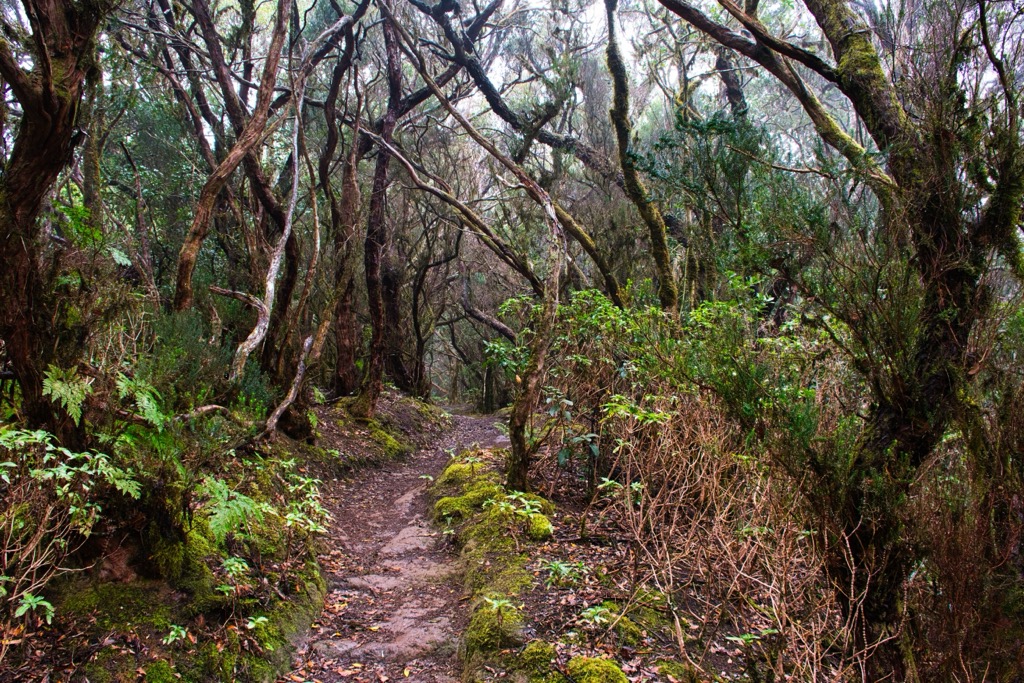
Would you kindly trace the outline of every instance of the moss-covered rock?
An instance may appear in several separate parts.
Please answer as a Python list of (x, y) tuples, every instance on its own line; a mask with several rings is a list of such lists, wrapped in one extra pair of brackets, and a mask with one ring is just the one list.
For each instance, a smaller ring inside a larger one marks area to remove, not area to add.
[(461, 495), (443, 497), (436, 501), (434, 508), (435, 517), (440, 519), (447, 518), (460, 521), (468, 518), (482, 509), (485, 503), (502, 497), (504, 493), (501, 486), (487, 479), (480, 479), (465, 489)]
[(178, 679), (175, 675), (174, 668), (166, 661), (159, 660), (151, 663), (145, 667), (145, 679), (146, 683), (178, 683)]
[(56, 605), (57, 610), (75, 617), (92, 617), (99, 629), (121, 631), (140, 626), (148, 627), (158, 632), (166, 631), (178, 617), (179, 608), (166, 584), (160, 581), (140, 580), (127, 583), (94, 583), (76, 579), (57, 588)]
[(545, 541), (549, 539), (553, 536), (554, 529), (552, 524), (546, 515), (538, 513), (530, 514), (527, 521), (527, 534), (532, 540), (539, 541)]
[(190, 608), (193, 615), (218, 610), (226, 604), (226, 597), (216, 591), (217, 581), (209, 565), (221, 556), (204, 519), (196, 518), (180, 538), (167, 538), (164, 531), (154, 525), (150, 527), (147, 546), (151, 548), (151, 560), (161, 575), (174, 587), (185, 592), (191, 597)]
[(670, 660), (661, 660), (656, 663), (655, 667), (663, 680), (673, 681), (676, 683), (700, 683), (701, 680), (698, 672), (692, 665)]
[(628, 683), (628, 680), (619, 666), (610, 660), (604, 659), (578, 656), (570, 660), (566, 668), (566, 673), (576, 683)]
[[(527, 569), (530, 559), (521, 546), (529, 540), (543, 541), (551, 537), (553, 529), (547, 515), (554, 511), (551, 503), (537, 496), (518, 494), (510, 496), (500, 484), (501, 476), (495, 471), (496, 459), (491, 451), (468, 451), (447, 466), (434, 485), (432, 493), (439, 497), (434, 506), (435, 518), (457, 523), (456, 540), (461, 546), (461, 556), (465, 564), (465, 586), (468, 593), (477, 598), (488, 595), (516, 596), (532, 586), (535, 578)], [(519, 610), (506, 606), (497, 611), (484, 600), (479, 600), (463, 639), (464, 680), (473, 681), (489, 668), (514, 671), (517, 683), (548, 683), (547, 678), (553, 675), (549, 665), (554, 655), (554, 648), (539, 641), (521, 653), (534, 664), (525, 665), (516, 657), (510, 658), (501, 654), (501, 650), (521, 644), (524, 616)]]
[(366, 426), (371, 440), (377, 444), (381, 448), (384, 455), (387, 459), (397, 459), (409, 455), (413, 450), (413, 446), (408, 442), (401, 438), (396, 430), (390, 430), (386, 428), (378, 420), (372, 419), (367, 421)]
[(497, 651), (503, 648), (519, 645), (522, 641), (523, 616), (519, 609), (508, 605), (497, 608), (482, 604), (474, 611), (464, 636), (464, 647), (467, 661), (479, 655)]
[(528, 643), (513, 659), (509, 666), (509, 670), (524, 673), (530, 680), (546, 676), (551, 672), (551, 665), (557, 655), (555, 645), (541, 640), (533, 640)]
[(552, 502), (536, 494), (530, 493), (518, 493), (517, 495), (520, 499), (533, 504), (543, 515), (552, 515), (555, 511), (555, 507)]

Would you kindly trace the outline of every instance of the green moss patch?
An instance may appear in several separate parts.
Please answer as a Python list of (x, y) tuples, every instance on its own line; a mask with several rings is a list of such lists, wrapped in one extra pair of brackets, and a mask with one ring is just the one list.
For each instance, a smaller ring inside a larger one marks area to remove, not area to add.
[(526, 669), (508, 649), (523, 644), (522, 631), (526, 616), (512, 604), (514, 597), (533, 587), (534, 577), (526, 568), (531, 558), (522, 550), (533, 541), (546, 540), (553, 532), (550, 519), (535, 510), (553, 511), (550, 503), (536, 496), (509, 495), (500, 484), (500, 476), (496, 471), (496, 459), (489, 451), (467, 451), (448, 465), (431, 490), (437, 498), (434, 507), (435, 519), (454, 526), (456, 542), (461, 546), (461, 555), (465, 568), (465, 588), (474, 599), (470, 622), (463, 639), (464, 678), (470, 680), (486, 667), (518, 671), (527, 678), (541, 678), (551, 672), (549, 665), (554, 656), (554, 647), (530, 644), (524, 652), (537, 666), (528, 665)]
[(104, 630), (126, 631), (139, 627), (147, 627), (155, 631), (166, 631), (175, 620), (180, 617), (181, 608), (173, 593), (163, 581), (137, 581), (129, 583), (103, 583), (95, 584), (79, 579), (58, 587), (55, 606), (58, 611), (77, 617), (95, 618), (97, 627)]
[(538, 513), (530, 514), (528, 520), (527, 534), (532, 540), (539, 541), (545, 541), (551, 538), (554, 531), (553, 526), (546, 515)]
[(325, 470), (335, 476), (359, 466), (380, 464), (407, 456), (418, 446), (426, 443), (451, 424), (451, 416), (437, 407), (388, 389), (381, 397), (375, 418), (370, 420), (356, 419), (348, 412), (354, 398), (344, 398), (330, 405), (320, 406), (314, 409), (316, 420), (316, 446), (312, 449), (318, 452), (318, 458)]
[(610, 660), (590, 657), (575, 657), (569, 661), (565, 671), (575, 683), (628, 683), (628, 679), (619, 666)]
[(655, 666), (662, 678), (679, 683), (700, 683), (701, 679), (695, 668), (691, 665), (674, 661), (662, 660), (657, 662)]
[(370, 439), (378, 445), (386, 459), (392, 460), (407, 456), (413, 451), (413, 445), (400, 436), (398, 432), (386, 428), (377, 420), (371, 419), (366, 424)]
[(465, 520), (483, 509), (484, 504), (502, 497), (504, 493), (503, 487), (488, 479), (482, 478), (468, 482), (466, 487), (460, 495), (446, 496), (437, 500), (434, 506), (435, 517), (440, 519), (449, 518), (455, 521)]
[(512, 606), (495, 607), (484, 604), (475, 609), (464, 636), (464, 645), (466, 658), (471, 659), (478, 654), (485, 654), (509, 647), (520, 645), (522, 641), (523, 614), (516, 607)]
[(551, 673), (553, 663), (557, 655), (555, 646), (542, 640), (532, 640), (520, 652), (516, 654), (510, 666), (510, 670), (524, 674), (531, 680), (544, 678)]

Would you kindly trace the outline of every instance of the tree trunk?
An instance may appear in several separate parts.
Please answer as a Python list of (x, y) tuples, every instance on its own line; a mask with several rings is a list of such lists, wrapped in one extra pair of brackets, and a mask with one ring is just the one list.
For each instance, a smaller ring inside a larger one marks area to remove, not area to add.
[(382, 268), (381, 288), (384, 309), (386, 354), (385, 370), (396, 386), (403, 391), (412, 394), (416, 394), (416, 386), (411, 374), (406, 365), (402, 341), (404, 337), (402, 327), (401, 275), (388, 248)]
[[(366, 368), (359, 396), (349, 410), (356, 417), (369, 418), (374, 415), (379, 397), (383, 390), (383, 379), (387, 350), (387, 325), (382, 277), (385, 255), (389, 242), (386, 212), (386, 197), (390, 155), (384, 148), (379, 148), (373, 179), (364, 249), (364, 265), (372, 335)], [(399, 47), (393, 24), (386, 20), (383, 25), (387, 63), (389, 94), (387, 110), (381, 122), (380, 138), (390, 145), (397, 123), (402, 81)]]
[(43, 395), (43, 376), (50, 363), (74, 367), (84, 343), (86, 332), (68, 324), (44, 274), (42, 259), (46, 235), (41, 234), (37, 219), (43, 202), (60, 173), (71, 160), (77, 139), (76, 118), (88, 70), (93, 67), (94, 37), (99, 24), (111, 7), (99, 2), (88, 12), (70, 1), (40, 2), (25, 0), (25, 10), (33, 20), (34, 34), (25, 38), (29, 52), (46, 51), (48, 60), (34, 60), (32, 72), (26, 72), (6, 42), (0, 42), (0, 76), (7, 82), (23, 110), (9, 159), (0, 176), (0, 289), (0, 336), (4, 341), (7, 358), (21, 388), (21, 412), (29, 426), (50, 429), (64, 444), (73, 445), (78, 441), (78, 431), (68, 416)]
[(672, 267), (672, 261), (667, 239), (667, 229), (663, 215), (644, 185), (636, 168), (631, 148), (632, 130), (630, 121), (629, 86), (625, 65), (619, 52), (615, 31), (615, 23), (617, 0), (605, 0), (609, 33), (607, 60), (613, 83), (613, 105), (610, 114), (616, 135), (619, 160), (623, 175), (625, 193), (636, 208), (648, 229), (654, 263), (658, 279), (658, 294), (662, 309), (673, 315), (678, 312), (678, 290)]
[(529, 346), (530, 353), (528, 363), (522, 377), (522, 385), (511, 412), (509, 422), (511, 448), (507, 468), (507, 486), (512, 490), (527, 491), (529, 487), (528, 475), (533, 453), (533, 449), (527, 438), (530, 422), (540, 398), (546, 357), (550, 342), (550, 337), (556, 321), (557, 307), (557, 275), (552, 275), (551, 279), (556, 290), (548, 292)]

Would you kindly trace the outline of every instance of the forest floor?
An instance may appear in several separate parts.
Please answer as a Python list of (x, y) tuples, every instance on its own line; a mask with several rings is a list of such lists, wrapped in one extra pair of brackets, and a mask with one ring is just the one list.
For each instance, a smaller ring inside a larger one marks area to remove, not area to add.
[(485, 448), (507, 446), (508, 440), (495, 426), (499, 418), (453, 414), (451, 428), (431, 443), (413, 452), (409, 457), (377, 469), (360, 469), (350, 480), (323, 492), (333, 518), (320, 559), (329, 586), (324, 613), (298, 651), (293, 671), (283, 677), (282, 681), (344, 681), (385, 683), (390, 680), (431, 683), (458, 681), (461, 675), (456, 656), (458, 640), (464, 626), (463, 594), (456, 555), (438, 528), (430, 522), (428, 485), (456, 453), (474, 446)]

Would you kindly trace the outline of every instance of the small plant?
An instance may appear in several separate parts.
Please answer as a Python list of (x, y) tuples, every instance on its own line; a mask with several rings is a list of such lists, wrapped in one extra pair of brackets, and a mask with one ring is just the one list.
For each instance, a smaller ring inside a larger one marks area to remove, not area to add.
[(513, 516), (517, 514), (517, 508), (513, 503), (506, 499), (499, 500), (493, 499), (489, 499), (483, 503), (483, 508), (493, 508), (495, 509), (504, 515)]
[(264, 625), (268, 623), (268, 618), (264, 616), (253, 616), (249, 617), (245, 625), (246, 629), (250, 630), (254, 630), (259, 626)]
[(249, 566), (245, 560), (241, 558), (232, 556), (223, 560), (222, 567), (227, 575), (232, 579), (236, 581), (245, 576), (249, 570)]
[(505, 617), (517, 609), (516, 605), (506, 597), (496, 596), (491, 597), (484, 597), (483, 601), (487, 606), (487, 608), (494, 612), (497, 626), (499, 630), (503, 629)]
[(222, 480), (208, 476), (198, 491), (210, 497), (204, 507), (207, 511), (210, 530), (218, 544), (223, 544), (228, 535), (237, 533), (247, 528), (252, 521), (261, 522), (265, 513), (271, 506), (262, 504), (243, 494), (234, 490)]
[(325, 533), (327, 529), (326, 524), (330, 518), (330, 514), (322, 504), (319, 487), (321, 480), (293, 474), (289, 478), (288, 489), (292, 498), (285, 516), (285, 523), (290, 529), (296, 528), (310, 536)]
[(725, 639), (743, 646), (748, 646), (760, 640), (766, 636), (778, 633), (778, 629), (763, 629), (758, 633), (746, 633), (736, 636), (727, 636)]
[(72, 419), (77, 426), (80, 422), (82, 415), (82, 407), (86, 399), (92, 392), (92, 379), (79, 376), (77, 368), (63, 369), (50, 364), (44, 375), (42, 393), (63, 408)]
[(188, 636), (188, 632), (186, 628), (180, 625), (172, 624), (168, 633), (161, 641), (165, 645), (171, 645), (186, 639)]
[(29, 593), (25, 593), (19, 601), (19, 605), (15, 612), (15, 617), (19, 618), (24, 616), (30, 612), (34, 613), (41, 611), (42, 617), (48, 625), (50, 624), (54, 615), (54, 609), (50, 602), (39, 596)]
[(545, 582), (545, 586), (549, 588), (574, 584), (581, 580), (588, 571), (587, 567), (582, 561), (570, 562), (566, 562), (558, 560), (551, 560), (543, 563), (542, 567), (548, 571), (548, 576)]
[(541, 510), (541, 504), (535, 500), (529, 498), (524, 494), (520, 492), (513, 492), (507, 495), (511, 501), (516, 505), (516, 514), (521, 517), (528, 517), (533, 514), (538, 514)]
[(612, 614), (611, 610), (606, 607), (600, 606), (595, 606), (583, 610), (580, 615), (579, 621), (584, 625), (594, 627), (608, 624), (611, 620)]
[(609, 497), (613, 497), (617, 492), (623, 488), (623, 486), (620, 482), (607, 478), (601, 478), (600, 484), (598, 484), (597, 489), (604, 496)]

